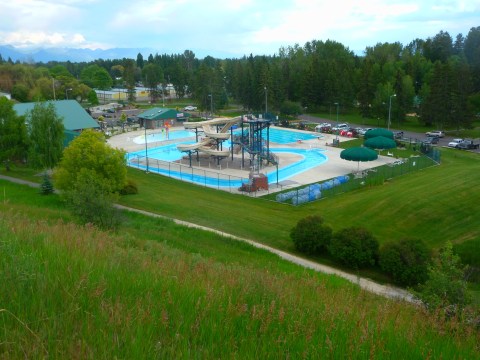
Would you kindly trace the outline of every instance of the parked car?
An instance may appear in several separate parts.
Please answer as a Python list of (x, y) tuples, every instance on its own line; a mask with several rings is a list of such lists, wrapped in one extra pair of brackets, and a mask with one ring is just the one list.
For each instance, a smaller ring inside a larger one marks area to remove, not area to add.
[(193, 106), (187, 106), (182, 110), (187, 111), (196, 111), (197, 109), (197, 107)]
[(448, 143), (448, 147), (452, 147), (455, 148), (457, 147), (459, 143), (463, 142), (464, 139), (460, 138), (457, 138), (453, 139)]
[(479, 143), (475, 143), (473, 140), (465, 139), (456, 146), (457, 149), (468, 150), (480, 149), (480, 145)]
[(439, 140), (439, 137), (435, 136), (430, 136), (432, 137), (429, 137), (422, 141), (423, 144), (438, 144)]
[(333, 131), (337, 131), (346, 130), (350, 129), (350, 126), (346, 123), (341, 123), (343, 124), (339, 124), (332, 128)]
[(358, 130), (358, 134), (363, 136), (368, 131), (373, 129), (371, 128), (363, 128)]
[(325, 132), (325, 130), (330, 129), (331, 131), (331, 124), (329, 123), (322, 123), (315, 126), (315, 130), (318, 132)]
[(426, 136), (429, 137), (435, 137), (443, 138), (445, 135), (446, 134), (442, 131), (438, 130), (432, 130), (434, 131), (430, 131), (426, 132)]

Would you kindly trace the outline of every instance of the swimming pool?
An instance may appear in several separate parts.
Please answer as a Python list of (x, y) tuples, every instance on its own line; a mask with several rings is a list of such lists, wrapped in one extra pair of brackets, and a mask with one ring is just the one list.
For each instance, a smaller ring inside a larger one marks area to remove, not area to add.
[[(313, 149), (270, 148), (273, 153), (288, 153), (295, 154), (300, 156), (300, 160), (278, 169), (278, 179), (277, 176), (277, 171), (272, 171), (266, 174), (269, 183), (274, 183), (278, 181), (282, 181), (302, 173), (322, 164), (328, 160), (324, 150), (314, 148)], [(211, 177), (192, 173), (187, 173), (184, 171), (173, 171), (169, 169), (161, 168), (156, 168), (152, 161), (149, 167), (150, 171), (162, 174), (185, 181), (201, 184), (206, 186), (221, 187), (240, 187), (247, 179), (235, 178), (229, 177), (230, 178)], [(176, 146), (180, 143), (175, 143), (147, 150), (149, 159), (154, 159), (172, 162), (180, 159), (186, 154), (179, 151)], [(136, 152), (129, 153), (128, 157), (130, 165), (145, 169), (145, 166), (139, 165), (137, 159), (145, 156), (145, 150)], [(194, 141), (181, 143), (194, 143)]]
[[(167, 131), (159, 129), (157, 133), (147, 134), (147, 143), (162, 142), (160, 141), (173, 140), (192, 137), (196, 136), (194, 132), (186, 130), (169, 130), (167, 138)], [(134, 137), (133, 141), (137, 144), (145, 144), (145, 135)]]
[[(318, 138), (319, 134), (309, 134), (311, 133), (293, 131), (285, 129), (273, 128), (269, 128), (269, 138), (271, 143), (284, 144), (294, 143), (300, 140), (309, 140)], [(156, 133), (147, 134), (147, 143), (162, 142), (160, 141), (172, 140), (195, 137), (195, 132), (187, 130), (170, 130), (167, 139), (167, 134), (165, 130), (160, 130)], [(133, 141), (137, 144), (145, 144), (145, 135), (134, 137)], [(262, 138), (267, 138), (267, 132), (265, 128), (262, 132)], [(234, 130), (234, 134), (240, 134), (241, 130), (238, 129)]]

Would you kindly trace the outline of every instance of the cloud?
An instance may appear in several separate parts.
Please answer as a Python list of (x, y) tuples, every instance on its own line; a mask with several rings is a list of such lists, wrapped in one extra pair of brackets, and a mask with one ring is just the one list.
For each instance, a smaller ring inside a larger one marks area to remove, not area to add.
[(222, 0), (136, 0), (118, 0), (114, 2), (103, 0), (8, 0), (0, 3), (2, 18), (0, 25), (0, 43), (15, 45), (71, 46), (95, 49), (112, 47), (155, 48), (160, 53), (170, 53), (201, 49), (213, 56), (218, 53), (228, 53), (240, 56), (247, 54), (273, 54), (282, 46), (301, 45), (310, 40), (335, 40), (354, 50), (362, 50), (379, 42), (396, 42), (407, 43), (416, 38), (434, 37), (440, 30), (448, 31), (453, 36), (460, 32), (465, 35), (471, 27), (478, 26), (479, 0), (336, 0), (277, 0), (273, 2), (249, 0), (226, 1)]

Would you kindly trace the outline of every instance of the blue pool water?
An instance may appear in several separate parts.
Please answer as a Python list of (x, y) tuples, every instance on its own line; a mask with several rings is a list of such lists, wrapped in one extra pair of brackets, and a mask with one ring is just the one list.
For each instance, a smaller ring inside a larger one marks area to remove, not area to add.
[[(195, 137), (195, 132), (190, 131), (186, 130), (169, 130), (167, 138), (167, 131), (159, 129), (157, 133), (147, 134), (147, 142), (148, 144), (156, 142), (159, 142), (167, 140), (173, 140), (191, 137)], [(138, 144), (145, 144), (145, 135), (141, 135), (133, 139), (134, 142)]]
[[(283, 168), (279, 168), (278, 175), (278, 181), (282, 181), (320, 165), (328, 160), (323, 150), (317, 149), (301, 149), (279, 148), (270, 148), (273, 153), (290, 153), (300, 155), (301, 159)], [(181, 172), (153, 168), (151, 162), (150, 170), (161, 173), (181, 180), (193, 182), (208, 186), (223, 187), (240, 187), (246, 179), (241, 180), (212, 178)], [(177, 148), (178, 143), (159, 147), (148, 149), (148, 155), (149, 159), (156, 159), (164, 161), (173, 161), (181, 159), (186, 154), (181, 152)], [(266, 175), (269, 183), (277, 182), (277, 172), (273, 171)], [(136, 152), (129, 153), (129, 158), (134, 159), (138, 156), (145, 157), (145, 150)], [(190, 143), (194, 143), (194, 141), (182, 142), (183, 144)], [(132, 163), (136, 162), (132, 160)]]
[[(299, 140), (308, 140), (317, 138), (319, 134), (313, 134), (293, 131), (275, 128), (269, 128), (269, 136), (270, 142), (281, 144), (295, 143)], [(167, 138), (167, 132), (159, 129), (157, 133), (147, 134), (147, 143), (161, 142), (167, 140), (173, 140), (187, 138), (195, 136), (195, 132), (187, 130), (170, 130)], [(145, 144), (145, 136), (141, 135), (133, 139), (134, 142), (138, 144)], [(267, 136), (267, 131), (263, 129), (262, 135), (265, 139)], [(239, 134), (242, 132), (238, 129), (234, 131), (235, 134)]]
[[(291, 153), (300, 155), (300, 160), (278, 170), (278, 180), (276, 171), (266, 174), (269, 183), (285, 180), (320, 165), (328, 160), (323, 150), (316, 149), (269, 148), (273, 153)], [(249, 179), (229, 179), (211, 178), (186, 172), (180, 172), (153, 168), (154, 163), (150, 162), (150, 170), (160, 173), (182, 180), (201, 184), (206, 186), (223, 187), (239, 187)], [(194, 137), (192, 140), (175, 142), (165, 145), (152, 147), (147, 149), (148, 158), (162, 161), (173, 162), (181, 159), (187, 154), (178, 150), (177, 145), (182, 144), (190, 144), (195, 143)], [(270, 128), (269, 133), (271, 143), (284, 144), (294, 143), (300, 140), (316, 139), (319, 135), (292, 131), (282, 129)], [(160, 142), (166, 140), (183, 139), (196, 136), (194, 132), (186, 130), (174, 130), (169, 132), (169, 138), (167, 139), (165, 132), (151, 134), (147, 134), (147, 143)], [(145, 157), (145, 150), (129, 153), (128, 157), (131, 161), (132, 165), (135, 165), (135, 159)], [(145, 143), (145, 136), (139, 136), (133, 140), (137, 143)], [(229, 139), (223, 143), (223, 149), (230, 149), (231, 143)], [(266, 138), (266, 129), (263, 135)]]

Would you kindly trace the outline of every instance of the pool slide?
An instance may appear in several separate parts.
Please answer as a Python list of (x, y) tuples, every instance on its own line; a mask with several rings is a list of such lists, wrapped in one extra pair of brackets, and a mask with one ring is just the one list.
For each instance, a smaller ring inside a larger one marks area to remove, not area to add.
[[(224, 157), (229, 156), (230, 150), (216, 150), (217, 140), (226, 140), (230, 137), (229, 128), (239, 121), (243, 118), (240, 116), (232, 118), (217, 118), (200, 122), (184, 123), (185, 129), (189, 129), (202, 128), (205, 135), (205, 138), (198, 142), (193, 144), (181, 144), (177, 145), (178, 150), (183, 151), (193, 151), (197, 150), (206, 153), (210, 155)], [(215, 131), (216, 129), (211, 125), (223, 125), (219, 132)]]

